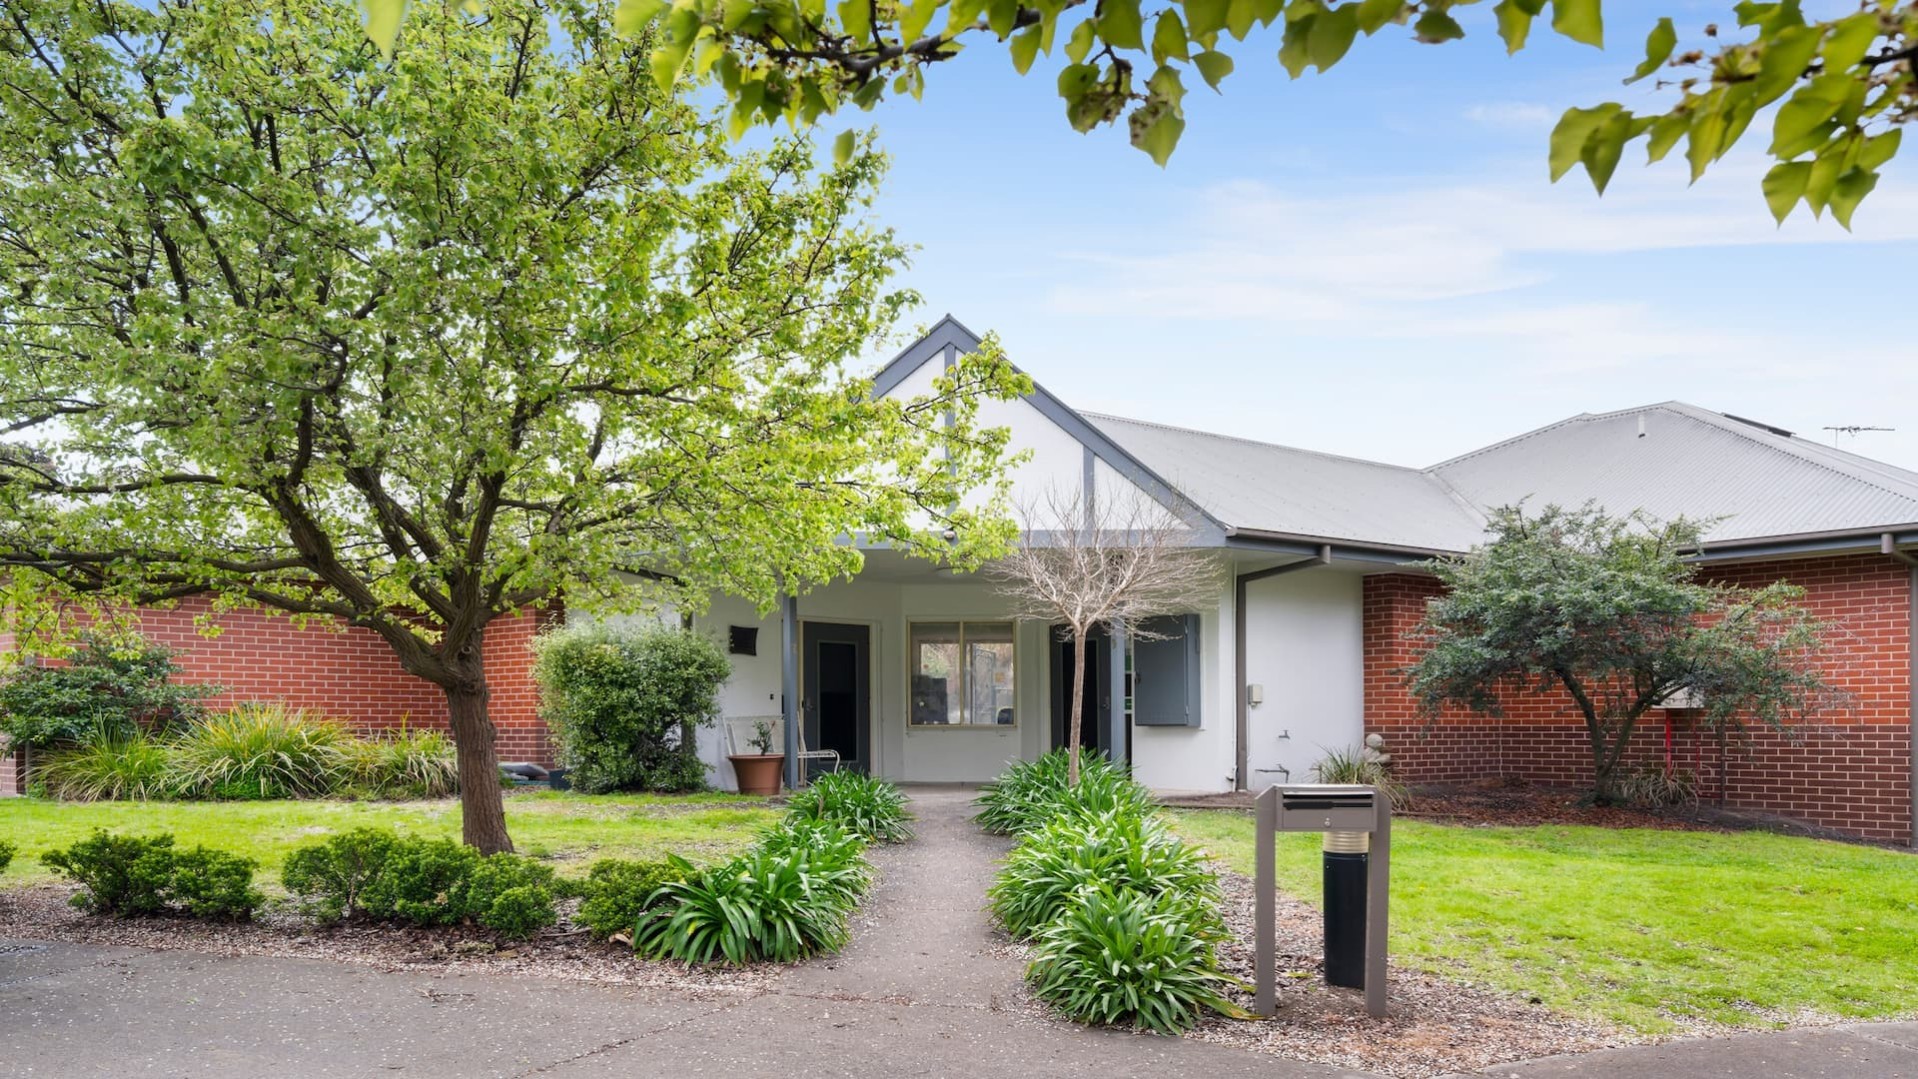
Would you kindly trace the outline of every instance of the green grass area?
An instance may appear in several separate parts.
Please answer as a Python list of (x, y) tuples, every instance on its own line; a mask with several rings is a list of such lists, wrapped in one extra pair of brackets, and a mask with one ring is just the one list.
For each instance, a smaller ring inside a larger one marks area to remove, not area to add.
[[(1902, 852), (1759, 833), (1728, 834), (1582, 827), (1475, 828), (1400, 820), (1393, 834), (1391, 948), (1397, 961), (1534, 996), (1554, 1008), (1654, 1032), (1672, 1029), (1675, 1020), (1701, 1019), (1737, 1026), (1767, 1026), (1811, 1014), (1875, 1019), (1913, 1014), (1918, 999), (1918, 856)], [(1185, 811), (1172, 814), (1181, 829), (1242, 874), (1253, 871), (1254, 834), (1251, 817), (1243, 812)], [(1318, 834), (1281, 835), (1277, 867), (1281, 888), (1316, 905), (1320, 894)]]
[[(139, 834), (171, 832), (182, 846), (203, 845), (256, 858), (264, 869), (264, 883), (275, 887), (280, 864), (290, 850), (336, 832), (362, 826), (385, 827), (409, 834), (459, 836), (461, 811), (455, 800), (400, 802), (300, 801), (224, 802), (102, 802), (83, 804), (14, 797), (0, 800), (0, 836), (20, 846), (20, 853), (0, 879), (0, 887), (24, 886), (54, 879), (36, 856), (84, 837), (96, 828)], [(674, 852), (697, 862), (710, 861), (744, 849), (780, 815), (761, 800), (726, 794), (679, 796), (633, 795), (592, 796), (544, 791), (509, 794), (506, 801), (509, 830), (520, 853), (553, 860), (563, 875), (582, 875), (593, 860), (603, 857), (651, 858)]]

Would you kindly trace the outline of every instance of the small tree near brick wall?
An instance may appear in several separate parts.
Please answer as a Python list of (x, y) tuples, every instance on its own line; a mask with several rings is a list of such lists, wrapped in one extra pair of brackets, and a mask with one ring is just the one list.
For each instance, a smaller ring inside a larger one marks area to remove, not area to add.
[(1434, 562), (1429, 567), (1447, 586), (1414, 633), (1426, 647), (1405, 679), (1428, 716), (1451, 704), (1499, 716), (1502, 694), (1565, 692), (1583, 718), (1592, 757), (1594, 795), (1601, 804), (1617, 801), (1620, 764), (1640, 719), (1676, 696), (1690, 695), (1708, 726), (1736, 732), (1752, 721), (1780, 728), (1832, 704), (1837, 696), (1819, 669), (1824, 627), (1797, 603), (1803, 591), (1782, 581), (1758, 589), (1700, 581), (1684, 556), (1698, 547), (1701, 527), (1683, 518), (1663, 523), (1641, 513), (1613, 517), (1591, 503), (1577, 510), (1551, 506), (1529, 517), (1519, 505), (1492, 512), (1490, 541), (1460, 559)]

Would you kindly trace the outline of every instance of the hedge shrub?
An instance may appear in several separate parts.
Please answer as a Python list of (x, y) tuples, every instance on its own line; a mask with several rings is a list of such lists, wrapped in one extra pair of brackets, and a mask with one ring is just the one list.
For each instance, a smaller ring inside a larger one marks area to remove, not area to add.
[(605, 939), (619, 933), (633, 934), (641, 915), (662, 897), (663, 885), (687, 879), (686, 864), (660, 860), (601, 859), (590, 868), (584, 887), (584, 895), (574, 920), (589, 929), (596, 938)]
[(470, 922), (512, 938), (526, 938), (557, 921), (556, 894), (560, 888), (552, 868), (527, 857), (505, 853), (484, 856), (472, 848), (445, 838), (402, 837), (375, 829), (357, 829), (290, 853), (283, 874), (283, 883), (316, 918), (330, 922), (357, 915), (427, 927)]
[(143, 730), (163, 730), (203, 714), (204, 700), (220, 691), (218, 686), (173, 683), (179, 671), (175, 650), (130, 634), (83, 634), (76, 649), (60, 666), (21, 665), (0, 682), (0, 729), (17, 744), (42, 749), (99, 737), (112, 739), (127, 738)]
[(542, 635), (536, 642), (534, 674), (540, 689), (541, 714), (557, 742), (557, 755), (574, 787), (592, 793), (627, 790), (684, 791), (705, 788), (705, 770), (694, 745), (694, 729), (715, 721), (719, 689), (731, 672), (726, 656), (712, 641), (691, 632), (660, 627), (634, 631), (602, 625), (571, 627)]
[(42, 855), (41, 862), (83, 887), (69, 902), (93, 914), (119, 916), (183, 913), (204, 919), (245, 920), (264, 903), (264, 895), (251, 885), (257, 863), (250, 859), (202, 847), (178, 850), (172, 835), (128, 836), (96, 830), (89, 838)]
[(16, 854), (18, 849), (16, 845), (6, 840), (0, 840), (0, 873), (4, 873)]

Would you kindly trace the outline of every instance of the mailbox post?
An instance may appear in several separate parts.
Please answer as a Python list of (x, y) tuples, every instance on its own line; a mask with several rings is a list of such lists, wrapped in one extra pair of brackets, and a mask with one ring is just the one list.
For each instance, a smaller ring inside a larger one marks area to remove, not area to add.
[(1269, 787), (1256, 799), (1256, 1012), (1270, 1016), (1276, 1008), (1276, 833), (1283, 831), (1367, 833), (1369, 840), (1365, 910), (1364, 989), (1368, 1014), (1381, 1018), (1387, 1013), (1386, 978), (1391, 813), (1389, 800), (1373, 787), (1357, 785), (1286, 785)]

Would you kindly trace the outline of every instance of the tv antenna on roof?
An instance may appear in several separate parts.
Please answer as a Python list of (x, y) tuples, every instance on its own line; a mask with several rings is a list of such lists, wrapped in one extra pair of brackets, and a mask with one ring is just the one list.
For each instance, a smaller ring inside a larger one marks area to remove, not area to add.
[(1892, 432), (1897, 428), (1879, 426), (1861, 425), (1827, 425), (1822, 429), (1833, 432), (1833, 445), (1837, 446), (1840, 435), (1848, 435), (1853, 437), (1866, 432)]

